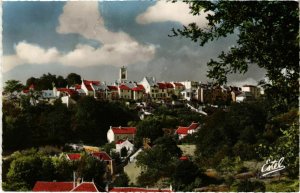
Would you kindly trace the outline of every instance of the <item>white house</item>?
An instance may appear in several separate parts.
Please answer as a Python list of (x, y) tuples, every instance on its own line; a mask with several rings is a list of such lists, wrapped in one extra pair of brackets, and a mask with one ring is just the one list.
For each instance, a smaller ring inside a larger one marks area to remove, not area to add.
[(188, 101), (192, 101), (190, 100), (194, 99), (195, 92), (191, 89), (186, 89), (180, 92), (183, 98), (184, 99)]
[(158, 92), (159, 94), (159, 88), (156, 82), (156, 79), (153, 77), (144, 77), (142, 81), (140, 83), (144, 88), (146, 93), (149, 94), (150, 97), (154, 99), (158, 98), (157, 97)]
[(252, 85), (244, 85), (243, 84), (242, 89), (243, 92), (247, 92), (251, 93), (252, 97), (254, 97), (254, 99), (255, 99), (259, 98), (260, 94), (260, 88), (256, 86)]
[(98, 81), (92, 81), (86, 80), (82, 80), (81, 88), (85, 93), (87, 96), (95, 96), (94, 91), (91, 85), (98, 85), (101, 83)]
[(125, 147), (127, 150), (127, 154), (129, 155), (133, 152), (134, 148), (134, 146), (131, 142), (126, 139), (125, 141), (121, 140), (117, 141), (116, 144), (116, 152), (121, 153), (121, 149)]
[(111, 126), (107, 133), (107, 138), (109, 143), (113, 142), (114, 141), (125, 140), (127, 139), (133, 141), (136, 133), (136, 127), (113, 127)]

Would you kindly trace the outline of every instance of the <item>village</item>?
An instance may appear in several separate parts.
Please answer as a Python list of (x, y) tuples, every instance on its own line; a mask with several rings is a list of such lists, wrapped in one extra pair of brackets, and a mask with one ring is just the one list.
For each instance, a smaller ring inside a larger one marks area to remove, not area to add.
[[(81, 84), (77, 84), (64, 88), (58, 88), (53, 84), (53, 90), (43, 90), (37, 91), (34, 84), (32, 84), (27, 88), (18, 93), (14, 93), (15, 97), (22, 95), (33, 95), (34, 92), (39, 97), (35, 99), (32, 98), (31, 103), (35, 104), (42, 101), (52, 103), (57, 99), (60, 98), (62, 102), (68, 106), (71, 104), (75, 104), (77, 102), (72, 98), (75, 96), (91, 96), (98, 100), (116, 101), (121, 100), (141, 102), (171, 103), (176, 104), (182, 102), (186, 102), (195, 101), (202, 104), (209, 104), (213, 105), (218, 104), (229, 104), (232, 102), (239, 102), (255, 100), (259, 98), (263, 92), (263, 88), (253, 85), (243, 85), (242, 87), (221, 85), (210, 83), (205, 84), (198, 81), (173, 81), (169, 82), (161, 81), (157, 81), (155, 77), (145, 77), (139, 82), (129, 80), (127, 76), (127, 68), (123, 66), (120, 68), (119, 79), (112, 84), (108, 84), (104, 81), (82, 79)], [(9, 96), (4, 94), (4, 98)]]
[[(186, 108), (198, 116), (198, 120), (192, 120), (174, 129), (162, 128), (156, 128), (164, 132), (163, 137), (170, 137), (168, 143), (174, 143), (174, 147), (178, 149), (181, 153), (176, 156), (179, 162), (194, 160), (195, 158), (196, 145), (184, 139), (194, 137), (197, 132), (201, 129), (203, 123), (199, 123), (200, 118), (208, 114), (205, 110), (207, 107), (224, 109), (232, 103), (251, 102), (260, 99), (261, 95), (260, 88), (253, 85), (245, 85), (241, 88), (234, 86), (220, 86), (212, 83), (204, 84), (196, 81), (162, 82), (156, 81), (154, 77), (145, 77), (139, 83), (128, 80), (126, 67), (121, 67), (119, 79), (113, 84), (106, 84), (105, 82), (86, 80), (82, 79), (82, 83), (68, 86), (64, 88), (57, 88), (53, 83), (53, 89), (43, 90), (37, 91), (34, 84), (19, 92), (8, 93), (4, 93), (4, 100), (14, 100), (23, 96), (29, 97), (31, 106), (35, 106), (45, 104), (51, 105), (55, 104), (57, 100), (68, 107), (74, 107), (81, 97), (91, 97), (98, 101), (114, 102), (118, 101), (129, 107), (133, 105), (138, 112), (140, 120), (148, 121), (147, 117), (154, 118), (156, 110), (159, 106), (175, 108)], [(64, 160), (74, 165), (78, 165), (85, 156), (99, 161), (105, 165), (105, 169), (100, 172), (102, 185), (96, 184), (92, 181), (85, 181), (78, 171), (73, 171), (73, 181), (45, 181), (39, 180), (35, 182), (32, 191), (86, 191), (90, 192), (95, 191), (118, 192), (171, 192), (177, 189), (172, 187), (172, 183), (167, 181), (163, 181), (153, 187), (143, 187), (138, 183), (138, 179), (144, 173), (146, 168), (137, 163), (137, 157), (143, 152), (151, 150), (151, 148), (157, 146), (156, 142), (151, 141), (151, 136), (143, 133), (139, 138), (139, 143), (136, 142), (137, 127), (126, 125), (110, 125), (110, 128), (103, 128), (107, 131), (106, 136), (107, 140), (106, 145), (100, 147), (82, 143), (67, 143), (64, 145), (69, 150), (54, 154), (54, 159)], [(128, 181), (126, 187), (117, 187), (115, 182), (121, 176), (128, 176), (124, 178)], [(252, 173), (245, 173), (245, 177), (254, 177)], [(220, 186), (221, 190), (228, 190), (227, 186)], [(208, 175), (212, 175), (210, 170), (206, 170)]]

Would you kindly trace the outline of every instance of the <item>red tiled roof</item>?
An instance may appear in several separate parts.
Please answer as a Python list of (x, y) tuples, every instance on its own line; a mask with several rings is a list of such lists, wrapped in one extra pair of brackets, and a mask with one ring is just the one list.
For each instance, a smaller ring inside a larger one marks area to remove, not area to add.
[(139, 87), (135, 87), (131, 89), (134, 91), (140, 92), (145, 90)]
[(91, 85), (89, 84), (96, 85), (100, 85), (100, 81), (95, 81), (83, 80), (85, 85)]
[(174, 85), (177, 86), (183, 86), (183, 84), (174, 82)]
[(183, 161), (185, 160), (189, 160), (190, 159), (186, 156), (181, 156), (179, 159)]
[(37, 181), (32, 191), (37, 192), (47, 191), (48, 192), (67, 192), (71, 191), (74, 187), (73, 186), (73, 182), (45, 182)]
[(120, 90), (131, 90), (129, 87), (123, 84), (119, 86)]
[(181, 127), (180, 125), (176, 131), (177, 134), (188, 134), (189, 129), (190, 130), (193, 130), (197, 128), (200, 124), (198, 123), (192, 122), (190, 126), (188, 127)]
[(114, 134), (135, 134), (136, 132), (136, 128), (134, 127), (112, 127), (112, 130)]
[(159, 89), (163, 89), (167, 88), (165, 84), (166, 83), (157, 83), (159, 87)]
[(165, 83), (166, 87), (169, 88), (174, 88), (174, 86), (170, 83), (166, 82), (168, 83)]
[(110, 89), (108, 90), (118, 90), (117, 86), (106, 86)]
[(167, 189), (149, 189), (145, 188), (131, 187), (116, 187), (111, 189), (110, 188), (109, 192), (172, 192), (171, 190)]
[(198, 123), (193, 122), (189, 127), (190, 130), (193, 130), (197, 128), (197, 126), (198, 128), (200, 124)]
[(178, 129), (176, 131), (177, 134), (188, 134), (189, 127), (178, 127)]
[(138, 87), (143, 90), (145, 90), (144, 86), (140, 84), (137, 84), (137, 88)]
[(74, 90), (70, 89), (67, 91), (69, 95), (73, 95), (78, 94), (78, 92)]
[(67, 154), (67, 157), (71, 160), (79, 160), (81, 158), (81, 154), (79, 153), (75, 153), (71, 154)]
[(30, 91), (28, 90), (23, 90), (23, 93), (28, 93)]
[(72, 89), (64, 88), (57, 88), (57, 91), (63, 92), (67, 92), (69, 95), (73, 95), (78, 94), (78, 92)]
[(92, 153), (93, 156), (99, 158), (100, 160), (111, 161), (112, 159), (107, 153), (102, 151), (103, 152), (98, 152)]
[(90, 86), (92, 85), (85, 85), (88, 91), (93, 91), (92, 87)]
[(82, 183), (72, 190), (71, 192), (99, 192), (94, 183), (90, 182), (82, 182)]

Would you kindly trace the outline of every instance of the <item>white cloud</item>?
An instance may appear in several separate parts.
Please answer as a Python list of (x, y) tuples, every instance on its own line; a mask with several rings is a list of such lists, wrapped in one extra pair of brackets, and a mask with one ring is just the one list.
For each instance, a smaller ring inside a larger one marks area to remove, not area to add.
[(159, 22), (174, 21), (178, 22), (184, 25), (187, 25), (194, 22), (200, 27), (204, 27), (206, 26), (208, 22), (205, 17), (207, 16), (208, 12), (201, 11), (199, 15), (195, 15), (190, 14), (189, 4), (179, 1), (175, 3), (164, 1), (158, 1), (156, 4), (150, 7), (143, 13), (137, 16), (136, 21), (140, 24), (147, 24), (155, 22)]
[(79, 34), (86, 38), (101, 42), (101, 47), (96, 48), (86, 45), (78, 44), (75, 49), (67, 53), (61, 53), (55, 48), (45, 49), (38, 45), (31, 44), (24, 41), (18, 43), (15, 47), (16, 55), (4, 56), (4, 64), (3, 71), (6, 72), (18, 65), (25, 64), (40, 64), (59, 63), (70, 66), (75, 66), (80, 67), (102, 65), (114, 65), (118, 66), (142, 62), (147, 62), (154, 58), (155, 52), (155, 46), (151, 44), (145, 45), (141, 44), (124, 32), (112, 32), (105, 28), (103, 18), (102, 18), (98, 9), (98, 2), (74, 2), (70, 1), (64, 6), (63, 11), (59, 18), (59, 25), (56, 30), (61, 34), (67, 34), (74, 33)]
[(52, 48), (48, 49), (47, 50), (42, 48), (37, 45), (31, 44), (24, 42), (19, 42), (15, 48), (16, 52), (16, 55), (25, 62), (27, 63), (36, 64), (43, 64), (52, 62), (57, 60), (58, 57), (60, 57), (60, 55), (57, 49), (56, 48)]

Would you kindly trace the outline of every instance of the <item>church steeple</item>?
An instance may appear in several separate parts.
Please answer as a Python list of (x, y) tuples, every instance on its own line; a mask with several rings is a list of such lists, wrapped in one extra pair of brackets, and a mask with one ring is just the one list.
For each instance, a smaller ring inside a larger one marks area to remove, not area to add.
[(120, 72), (119, 77), (120, 82), (125, 82), (127, 79), (127, 68), (123, 66), (120, 68)]

